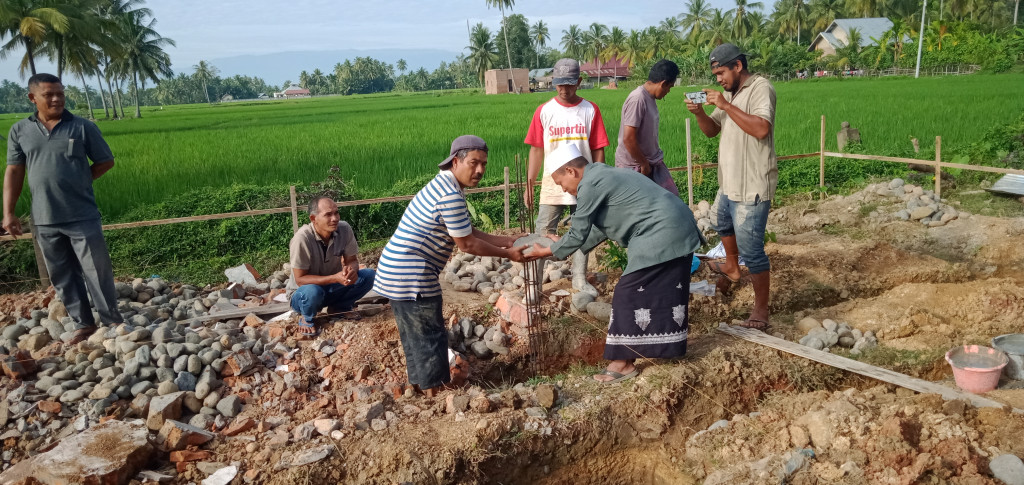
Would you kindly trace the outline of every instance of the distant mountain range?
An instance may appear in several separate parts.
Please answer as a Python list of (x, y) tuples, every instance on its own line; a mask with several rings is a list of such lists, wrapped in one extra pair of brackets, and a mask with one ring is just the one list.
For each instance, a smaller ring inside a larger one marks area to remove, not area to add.
[[(400, 59), (405, 59), (408, 71), (416, 70), (422, 67), (429, 71), (436, 69), (441, 63), (454, 61), (460, 53), (436, 49), (373, 49), (369, 50), (343, 49), (344, 50), (283, 52), (257, 55), (244, 55), (213, 59), (209, 61), (218, 68), (222, 78), (236, 75), (258, 76), (271, 85), (279, 85), (288, 80), (297, 82), (301, 71), (305, 70), (311, 72), (319, 67), (325, 74), (332, 72), (335, 64), (361, 57), (371, 57), (394, 65)], [(189, 69), (178, 68), (183, 72), (189, 72)]]

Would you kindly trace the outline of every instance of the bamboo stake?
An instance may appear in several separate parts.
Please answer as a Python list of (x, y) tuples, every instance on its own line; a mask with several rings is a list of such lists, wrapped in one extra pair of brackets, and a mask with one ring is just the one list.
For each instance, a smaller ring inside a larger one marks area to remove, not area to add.
[[(826, 120), (824, 114), (821, 117), (820, 142), (820, 148), (819, 155), (820, 162), (819, 185), (820, 188), (825, 188), (825, 134)], [(824, 192), (822, 192), (822, 198), (824, 198)]]
[[(510, 169), (506, 166), (504, 169), (504, 226), (506, 230), (510, 228)], [(515, 157), (519, 157), (518, 153)]]
[(694, 202), (693, 187), (693, 173), (692, 156), (691, 133), (691, 127), (690, 118), (687, 116), (685, 123), (686, 149), (687, 172), (688, 190), (688, 201), (690, 206), (693, 206)]
[(47, 288), (51, 284), (41, 249), (37, 239), (37, 231), (34, 223), (31, 225), (32, 229), (31, 237), (34, 249), (34, 255), (39, 277), (40, 284), (43, 288)]
[(935, 191), (936, 196), (941, 197), (941, 137), (936, 135), (935, 148)]
[(295, 186), (290, 186), (289, 193), (290, 191), (290, 209), (292, 218), (293, 226), (293, 233), (297, 232), (299, 224), (298, 225), (297, 206), (297, 200)]

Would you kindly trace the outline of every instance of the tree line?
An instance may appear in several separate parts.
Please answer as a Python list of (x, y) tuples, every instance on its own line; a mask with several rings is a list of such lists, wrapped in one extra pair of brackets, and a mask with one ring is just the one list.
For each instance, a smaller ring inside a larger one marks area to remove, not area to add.
[[(707, 57), (714, 46), (731, 41), (750, 53), (752, 70), (769, 76), (787, 77), (804, 70), (914, 67), (922, 0), (776, 0), (769, 12), (762, 1), (734, 0), (734, 9), (712, 9), (707, 0), (687, 0), (681, 13), (666, 18), (656, 25), (630, 30), (602, 24), (571, 25), (554, 38), (544, 19), (532, 22), (521, 14), (505, 13), (514, 9), (514, 0), (484, 0), (501, 11), (501, 25), (494, 33), (481, 22), (471, 28), (466, 53), (430, 72), (425, 69), (410, 70), (403, 59), (393, 65), (367, 56), (341, 62), (328, 72), (317, 69), (301, 72), (295, 82), (315, 95), (339, 95), (481, 87), (486, 70), (516, 67), (550, 67), (560, 56), (604, 63), (615, 59), (632, 68), (634, 78), (642, 78), (655, 59), (670, 58), (680, 65), (684, 78), (694, 83), (708, 81)], [(80, 80), (82, 89), (68, 94), (92, 113), (93, 105), (101, 105), (107, 118), (124, 117), (124, 97), (135, 103), (135, 117), (141, 116), (140, 105), (215, 102), (229, 94), (236, 99), (253, 98), (279, 89), (259, 78), (245, 76), (219, 77), (216, 67), (204, 60), (193, 66), (191, 74), (175, 74), (164, 48), (175, 43), (155, 30), (156, 21), (142, 0), (4, 0), (0, 5), (0, 59), (19, 54), (21, 74), (36, 73), (35, 59), (42, 55), (57, 64), (58, 76)], [(1024, 60), (1024, 30), (1016, 24), (1020, 0), (932, 0), (927, 4), (922, 67), (972, 63), (995, 72), (1007, 70)], [(869, 38), (854, 29), (850, 44), (831, 55), (806, 51), (814, 36), (839, 18), (888, 17), (893, 27), (879, 38)], [(0, 85), (0, 111), (23, 111), (28, 103), (17, 99), (17, 86)], [(88, 78), (98, 79), (98, 91), (87, 84)], [(287, 79), (281, 90), (294, 82)]]

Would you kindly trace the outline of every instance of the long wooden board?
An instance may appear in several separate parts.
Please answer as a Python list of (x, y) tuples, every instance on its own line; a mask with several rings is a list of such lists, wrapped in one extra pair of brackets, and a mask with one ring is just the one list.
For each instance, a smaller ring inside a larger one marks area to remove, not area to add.
[(248, 308), (240, 308), (237, 310), (232, 310), (206, 315), (198, 318), (198, 321), (205, 322), (215, 320), (223, 320), (237, 318), (242, 318), (251, 313), (258, 315), (272, 313), (282, 313), (291, 310), (289, 303), (271, 303), (271, 304)]
[[(970, 402), (977, 407), (990, 407), (1003, 408), (1005, 404), (981, 396), (903, 374), (815, 349), (765, 334), (761, 331), (720, 323), (718, 328), (720, 332), (818, 362), (923, 393), (931, 393), (938, 394), (947, 400), (959, 399)], [(1012, 408), (1013, 413), (1024, 414), (1024, 410)]]

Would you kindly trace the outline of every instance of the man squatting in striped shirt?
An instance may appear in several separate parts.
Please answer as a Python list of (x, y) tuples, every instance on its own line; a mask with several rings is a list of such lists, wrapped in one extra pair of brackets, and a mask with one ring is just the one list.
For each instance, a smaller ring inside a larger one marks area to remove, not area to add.
[(502, 257), (517, 262), (526, 262), (537, 258), (522, 254), (528, 246), (512, 247), (517, 237), (491, 235), (473, 228), (463, 189), (476, 186), (484, 175), (487, 162), (488, 148), (484, 140), (474, 135), (462, 135), (452, 142), (450, 156), (439, 164), (440, 171), (436, 177), (417, 193), (405, 211), (396, 231), (385, 247), (379, 261), (373, 290), (391, 300), (406, 360), (409, 382), (429, 397), (435, 396), (450, 379), (447, 334), (442, 314), (442, 292), (438, 276), (448, 261), (455, 246), (464, 252), (476, 255)]

